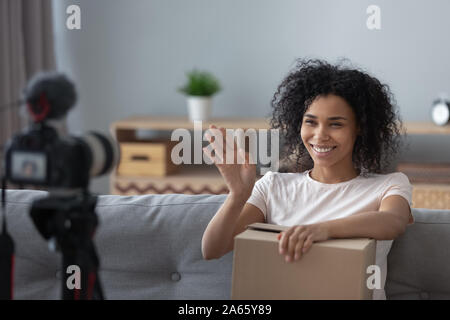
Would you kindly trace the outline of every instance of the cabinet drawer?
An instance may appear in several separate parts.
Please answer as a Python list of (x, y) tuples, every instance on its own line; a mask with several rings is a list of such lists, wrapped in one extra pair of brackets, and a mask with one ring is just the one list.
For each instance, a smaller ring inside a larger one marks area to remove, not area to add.
[(163, 176), (175, 172), (178, 167), (172, 163), (170, 156), (171, 151), (176, 142), (168, 141), (170, 142), (150, 142), (146, 143), (140, 142), (125, 142), (120, 144), (121, 152), (121, 160), (118, 169), (118, 174), (125, 176)]

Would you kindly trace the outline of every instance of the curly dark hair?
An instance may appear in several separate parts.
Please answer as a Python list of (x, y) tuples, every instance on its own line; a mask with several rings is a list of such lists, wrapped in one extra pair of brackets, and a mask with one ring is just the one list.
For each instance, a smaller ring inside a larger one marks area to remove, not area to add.
[(369, 173), (383, 173), (395, 155), (400, 149), (403, 127), (402, 122), (395, 108), (396, 102), (388, 86), (365, 72), (352, 67), (345, 66), (346, 58), (336, 64), (332, 65), (325, 61), (316, 59), (305, 60), (298, 58), (295, 68), (289, 73), (278, 87), (271, 102), (273, 110), (271, 122), (272, 128), (280, 130), (280, 135), (284, 140), (284, 161), (291, 164), (290, 168), (280, 166), (280, 172), (287, 171), (301, 172), (313, 168), (313, 162), (307, 150), (302, 141), (300, 133), (303, 116), (310, 105), (316, 97), (332, 94), (343, 98), (352, 108), (361, 131), (356, 140), (353, 151), (353, 163), (363, 176)]

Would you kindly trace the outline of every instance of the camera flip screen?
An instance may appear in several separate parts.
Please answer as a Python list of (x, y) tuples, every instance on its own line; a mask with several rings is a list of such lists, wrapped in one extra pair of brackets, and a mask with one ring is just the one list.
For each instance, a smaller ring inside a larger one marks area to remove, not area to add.
[(14, 181), (33, 182), (37, 182), (44, 183), (46, 180), (46, 167), (47, 158), (44, 153), (36, 153), (30, 152), (14, 151), (11, 156), (12, 164), (12, 168), (11, 177)]

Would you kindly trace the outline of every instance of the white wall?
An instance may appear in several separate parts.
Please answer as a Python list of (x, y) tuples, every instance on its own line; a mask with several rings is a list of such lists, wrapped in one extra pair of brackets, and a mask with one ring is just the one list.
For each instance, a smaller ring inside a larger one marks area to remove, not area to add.
[[(54, 4), (54, 13), (57, 59), (59, 69), (68, 73), (76, 82), (80, 96), (79, 103), (69, 116), (69, 129), (75, 133), (93, 129), (107, 131), (110, 123), (121, 118), (139, 114), (154, 115), (186, 115), (185, 98), (175, 91), (184, 82), (184, 71), (197, 67), (214, 72), (225, 88), (215, 99), (213, 116), (266, 116), (270, 114), (270, 100), (278, 84), (298, 57), (319, 57), (334, 61), (339, 57), (347, 57), (356, 65), (362, 67), (389, 84), (396, 97), (403, 119), (407, 121), (429, 120), (430, 105), (440, 92), (450, 93), (450, 45), (448, 41), (450, 0), (375, 0), (194, 0), (56, 0)], [(414, 160), (443, 161), (450, 158), (447, 137), (412, 137), (410, 150), (403, 157)], [(81, 8), (82, 30), (68, 30), (65, 25), (67, 15), (65, 11), (69, 4), (78, 4)], [(381, 30), (371, 31), (366, 28), (366, 9), (371, 3), (381, 7)], [(93, 191), (108, 193), (107, 177), (93, 182)]]

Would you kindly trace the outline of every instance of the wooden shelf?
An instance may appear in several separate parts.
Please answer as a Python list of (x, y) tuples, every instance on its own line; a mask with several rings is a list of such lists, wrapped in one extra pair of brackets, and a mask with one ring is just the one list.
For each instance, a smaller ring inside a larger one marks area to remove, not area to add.
[(212, 194), (224, 194), (228, 193), (228, 189), (218, 169), (213, 165), (181, 165), (176, 173), (162, 177), (152, 176), (122, 176), (113, 174), (111, 177), (111, 189), (113, 194), (155, 194), (174, 193), (197, 194), (207, 193)]
[[(191, 121), (186, 117), (169, 116), (163, 117), (136, 116), (121, 120), (116, 122), (111, 125), (112, 130), (124, 129), (133, 130), (139, 129), (156, 130), (173, 130), (177, 128), (182, 128), (190, 130), (194, 130), (194, 122)], [(262, 129), (270, 129), (269, 120), (264, 118), (239, 118), (214, 118), (207, 121), (203, 121), (202, 124), (203, 129), (207, 129), (211, 123), (219, 127), (221, 126), (225, 128), (236, 129), (240, 128), (245, 129), (249, 128)]]
[(417, 183), (413, 183), (413, 193), (412, 198), (413, 206), (411, 207), (418, 208), (441, 209), (450, 209), (450, 185), (446, 184), (433, 184)]
[[(110, 190), (112, 194), (158, 194), (171, 193), (202, 194), (206, 193), (213, 194), (221, 194), (228, 193), (228, 189), (224, 181), (217, 168), (213, 165), (180, 165), (176, 173), (164, 176), (129, 176), (125, 177), (118, 175), (117, 171), (112, 173), (110, 181)], [(177, 117), (171, 116), (161, 117), (135, 116), (112, 123), (110, 127), (112, 133), (119, 143), (125, 143), (137, 140), (137, 130), (158, 131), (170, 131), (180, 128), (191, 130), (195, 130), (194, 122), (190, 121), (188, 117)], [(270, 129), (269, 119), (263, 118), (214, 118), (207, 121), (202, 121), (202, 130), (206, 130), (211, 123), (217, 126), (232, 129)]]
[(450, 125), (442, 126), (435, 125), (434, 123), (430, 122), (405, 122), (404, 125), (407, 134), (428, 135), (449, 135), (450, 133)]
[[(138, 129), (157, 130), (173, 130), (177, 128), (194, 129), (194, 123), (187, 118), (189, 117), (175, 116), (159, 116), (155, 117), (145, 116), (134, 116), (115, 122), (111, 126), (111, 130), (114, 131), (119, 129), (134, 130)], [(261, 129), (270, 129), (270, 118), (249, 118), (235, 117), (233, 118), (215, 118), (202, 122), (203, 129), (207, 129), (211, 123), (226, 128), (235, 129), (239, 128), (246, 129), (250, 128)], [(442, 135), (450, 134), (450, 125), (442, 126), (438, 126), (431, 122), (404, 122), (404, 126), (407, 134)]]

